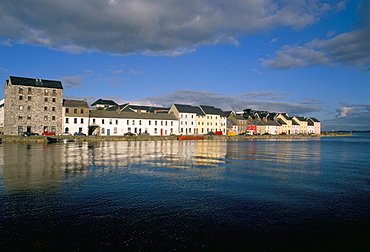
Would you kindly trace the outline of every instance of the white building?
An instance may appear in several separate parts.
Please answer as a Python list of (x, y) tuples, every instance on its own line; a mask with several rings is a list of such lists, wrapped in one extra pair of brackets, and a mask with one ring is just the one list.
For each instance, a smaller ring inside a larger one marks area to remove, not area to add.
[(178, 134), (179, 122), (178, 118), (175, 115), (166, 113), (148, 113), (140, 114), (126, 108), (127, 109), (113, 111), (105, 110), (93, 110), (90, 112), (89, 129), (89, 134), (98, 135), (113, 135), (111, 136), (123, 135), (126, 133), (130, 133), (139, 134), (148, 133), (151, 135), (165, 135)]
[(90, 110), (86, 100), (77, 100), (63, 99), (63, 132), (69, 133), (73, 134), (77, 132), (80, 133), (88, 134), (89, 114)]

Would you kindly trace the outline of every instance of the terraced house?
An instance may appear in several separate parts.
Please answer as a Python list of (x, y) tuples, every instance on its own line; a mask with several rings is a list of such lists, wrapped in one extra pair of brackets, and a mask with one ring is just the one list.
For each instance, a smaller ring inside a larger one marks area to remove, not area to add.
[(3, 123), (3, 133), (6, 135), (18, 135), (25, 131), (38, 133), (40, 134), (44, 132), (52, 132), (57, 134), (62, 133), (63, 116), (62, 113), (62, 103), (63, 87), (61, 81), (27, 78), (11, 76), (6, 80), (4, 92)]

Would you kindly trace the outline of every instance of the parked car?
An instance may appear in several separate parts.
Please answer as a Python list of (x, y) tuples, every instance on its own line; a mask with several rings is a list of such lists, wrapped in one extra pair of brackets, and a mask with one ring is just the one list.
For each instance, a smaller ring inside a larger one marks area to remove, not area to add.
[(145, 133), (142, 133), (142, 135), (151, 135), (147, 132), (143, 132)]
[(214, 132), (210, 131), (212, 132), (209, 132), (205, 135), (214, 135)]
[(86, 134), (81, 132), (75, 132), (74, 135), (77, 136), (86, 136)]
[(56, 135), (56, 133), (47, 132), (43, 132), (42, 135), (48, 135), (46, 136), (52, 135)]
[(130, 132), (128, 132), (123, 135), (125, 136), (135, 136), (135, 134)]
[(67, 132), (64, 132), (59, 135), (61, 136), (71, 136), (71, 134)]
[(28, 132), (24, 132), (20, 135), (25, 136), (38, 136), (39, 134), (38, 133)]

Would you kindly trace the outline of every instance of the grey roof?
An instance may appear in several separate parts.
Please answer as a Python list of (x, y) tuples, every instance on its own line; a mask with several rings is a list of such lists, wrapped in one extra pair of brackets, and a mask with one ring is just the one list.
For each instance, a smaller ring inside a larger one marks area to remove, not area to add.
[(315, 118), (309, 117), (308, 120), (312, 120), (314, 122), (321, 122), (319, 120)]
[(303, 117), (294, 117), (300, 121), (305, 121), (307, 120)]
[(268, 121), (262, 120), (261, 121), (263, 125), (277, 126), (281, 126), (280, 125), (278, 122), (271, 120), (266, 120)]
[(277, 121), (280, 125), (286, 125), (285, 121), (280, 118), (278, 118)]
[(178, 120), (178, 118), (172, 114), (158, 113), (160, 114), (150, 113), (144, 113), (140, 114), (132, 111), (133, 112), (127, 111), (118, 111), (98, 110), (93, 110), (92, 109), (90, 117), (103, 118), (107, 118), (128, 119), (141, 119), (166, 120)]
[(88, 104), (86, 100), (75, 100), (67, 99), (63, 99), (63, 106), (66, 107), (74, 107), (85, 108), (89, 108)]
[(114, 106), (118, 106), (118, 104), (112, 100), (107, 100), (99, 99), (92, 104), (90, 105), (93, 106), (94, 106), (98, 104), (105, 105)]
[(179, 104), (174, 104), (174, 105), (180, 113), (194, 113), (198, 115), (204, 115), (204, 114), (200, 108), (196, 106), (187, 105)]
[(63, 87), (61, 81), (50, 80), (38, 79), (28, 78), (11, 76), (9, 78), (12, 85), (21, 85), (26, 86), (41, 87), (46, 88), (63, 89)]
[(228, 116), (220, 109), (212, 106), (201, 105), (199, 106), (202, 111), (206, 114), (219, 115), (224, 117)]

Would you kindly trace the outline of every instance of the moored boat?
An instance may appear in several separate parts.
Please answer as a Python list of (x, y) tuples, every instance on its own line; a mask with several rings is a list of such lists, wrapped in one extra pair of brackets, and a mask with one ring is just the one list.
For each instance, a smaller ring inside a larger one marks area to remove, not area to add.
[(61, 142), (67, 143), (65, 142), (75, 142), (75, 139), (65, 138), (59, 138), (47, 137), (47, 141), (50, 143)]
[(177, 139), (180, 140), (203, 140), (204, 138), (205, 137), (197, 136), (177, 136)]

